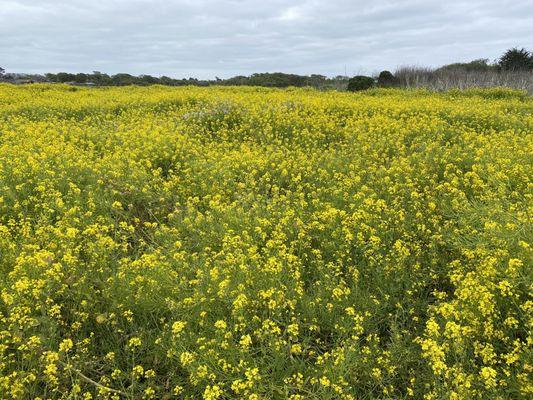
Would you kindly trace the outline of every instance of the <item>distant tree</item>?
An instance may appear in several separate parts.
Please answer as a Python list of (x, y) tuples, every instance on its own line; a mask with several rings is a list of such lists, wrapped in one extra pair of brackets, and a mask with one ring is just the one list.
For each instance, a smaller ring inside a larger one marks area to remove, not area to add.
[(379, 73), (377, 84), (381, 87), (391, 87), (397, 85), (398, 81), (394, 75), (389, 71), (386, 70)]
[(75, 81), (76, 75), (71, 73), (62, 72), (58, 72), (60, 73), (56, 74), (56, 81), (62, 83), (71, 82)]
[(311, 74), (307, 80), (307, 84), (308, 86), (317, 87), (322, 87), (326, 86), (328, 80), (326, 76), (318, 74)]
[(77, 73), (74, 78), (74, 82), (81, 84), (86, 83), (88, 80), (88, 75), (84, 73)]
[(0, 68), (0, 82), (3, 81), (8, 81), (13, 79), (13, 76), (5, 73), (5, 69), (1, 67)]
[(162, 76), (159, 78), (160, 84), (170, 86), (176, 85), (176, 81), (173, 79), (167, 76)]
[[(40, 74), (27, 74), (25, 78), (30, 81), (34, 83), (38, 82), (43, 83), (41, 82), (46, 82), (47, 80), (45, 76)], [(8, 76), (6, 76), (6, 79), (8, 79)]]
[(139, 82), (138, 78), (129, 74), (125, 73), (118, 73), (120, 74), (116, 74), (111, 77), (111, 84), (114, 85), (120, 86), (137, 84)]
[(143, 85), (151, 85), (160, 83), (160, 79), (152, 76), (150, 75), (140, 75), (138, 78), (140, 82), (139, 83)]
[(483, 72), (492, 71), (498, 68), (496, 65), (489, 63), (489, 59), (477, 59), (472, 61), (464, 63), (454, 63), (445, 65), (437, 69), (437, 71), (441, 71), (458, 70), (469, 72)]
[(509, 71), (522, 71), (533, 70), (533, 54), (524, 48), (520, 49), (516, 48), (513, 48), (506, 51), (501, 57), (498, 62), (498, 64), (502, 70)]
[(245, 84), (254, 86), (277, 87), (286, 87), (291, 86), (302, 87), (307, 85), (309, 78), (306, 76), (302, 76), (294, 74), (287, 74), (279, 72), (273, 73), (257, 73), (253, 74), (247, 79)]
[(235, 86), (247, 85), (249, 81), (249, 77), (238, 75), (240, 76), (236, 76), (223, 80), (222, 84), (230, 86), (236, 85)]
[(347, 90), (352, 92), (364, 90), (368, 89), (374, 86), (374, 79), (370, 77), (366, 76), (355, 76), (348, 81), (348, 85)]
[(96, 85), (100, 86), (109, 85), (111, 80), (110, 76), (108, 74), (102, 73), (99, 71), (93, 71), (91, 75), (89, 75), (89, 80), (95, 84)]
[(45, 75), (46, 81), (51, 82), (58, 82), (56, 74), (50, 73), (46, 73)]

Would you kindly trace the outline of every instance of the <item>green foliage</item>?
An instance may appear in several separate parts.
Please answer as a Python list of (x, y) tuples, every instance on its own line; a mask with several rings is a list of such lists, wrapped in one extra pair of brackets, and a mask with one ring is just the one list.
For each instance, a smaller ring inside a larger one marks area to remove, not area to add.
[(380, 73), (378, 77), (378, 81), (377, 83), (379, 87), (392, 87), (397, 85), (398, 81), (394, 75), (389, 71), (385, 70)]
[(370, 77), (366, 76), (355, 76), (349, 80), (347, 90), (352, 92), (370, 89), (370, 88), (374, 86), (374, 79)]
[(343, 81), (343, 77), (329, 78), (323, 75), (313, 74), (309, 76), (305, 76), (293, 74), (287, 74), (279, 72), (274, 73), (257, 73), (250, 76), (237, 76), (223, 80), (224, 79), (219, 79), (213, 83), (218, 85), (237, 86), (252, 86), (275, 87), (304, 87), (309, 86), (317, 88), (335, 87), (338, 83)]
[(478, 72), (493, 71), (497, 69), (497, 66), (490, 64), (488, 59), (477, 59), (472, 61), (464, 63), (454, 63), (445, 65), (437, 69), (437, 71), (441, 71), (458, 70), (470, 72)]
[(139, 76), (135, 76), (125, 73), (121, 73), (110, 76), (94, 70), (92, 74), (79, 73), (77, 74), (62, 72), (56, 74), (52, 73), (47, 73), (44, 78), (47, 82), (60, 83), (91, 84), (98, 86), (120, 86), (137, 85), (142, 86), (158, 84), (170, 86), (183, 86), (187, 85), (202, 86), (216, 85), (231, 86), (251, 86), (274, 87), (282, 88), (291, 86), (298, 87), (304, 87), (309, 86), (317, 88), (325, 88), (342, 87), (345, 83), (345, 77), (341, 77), (329, 78), (323, 75), (313, 74), (308, 76), (292, 74), (287, 74), (279, 72), (273, 73), (258, 73), (247, 76), (236, 76), (231, 78), (225, 79), (216, 78), (215, 80), (199, 80), (195, 78), (181, 79), (176, 79), (166, 76), (156, 77), (145, 74)]
[(524, 48), (520, 49), (516, 48), (513, 48), (506, 51), (499, 60), (499, 65), (502, 70), (511, 71), (528, 71), (533, 70), (533, 54)]
[(254, 86), (279, 87), (286, 87), (290, 86), (301, 87), (306, 86), (307, 82), (307, 77), (297, 75), (293, 74), (286, 74), (278, 72), (276, 73), (257, 73), (250, 76), (248, 83)]

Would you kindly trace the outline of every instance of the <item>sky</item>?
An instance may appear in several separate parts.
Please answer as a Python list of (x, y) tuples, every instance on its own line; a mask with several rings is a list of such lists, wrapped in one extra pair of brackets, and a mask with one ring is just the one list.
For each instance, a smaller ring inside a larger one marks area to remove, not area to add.
[(533, 0), (466, 0), (376, 0), (372, 1), (344, 0), (222, 0), (0, 0), (0, 65), (8, 72), (42, 73), (47, 72), (93, 72), (167, 75), (175, 78), (194, 77), (203, 79), (222, 78), (259, 72), (314, 73), (329, 76), (378, 72), (387, 69), (392, 71), (403, 65), (434, 66), (480, 58), (496, 59), (508, 48), (518, 46), (533, 50)]

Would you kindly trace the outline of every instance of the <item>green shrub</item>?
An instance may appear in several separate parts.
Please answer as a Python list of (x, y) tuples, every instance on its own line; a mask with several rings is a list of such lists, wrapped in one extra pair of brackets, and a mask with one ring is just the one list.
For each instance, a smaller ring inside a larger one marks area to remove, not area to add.
[(347, 90), (352, 92), (364, 90), (368, 89), (374, 86), (374, 79), (370, 77), (366, 76), (355, 76), (349, 80)]
[(440, 72), (445, 71), (454, 71), (477, 72), (488, 72), (497, 70), (497, 65), (489, 63), (489, 59), (478, 59), (468, 62), (461, 62), (444, 65), (436, 70)]
[(392, 87), (397, 85), (398, 81), (396, 77), (389, 71), (385, 70), (385, 71), (380, 72), (377, 83), (379, 87)]

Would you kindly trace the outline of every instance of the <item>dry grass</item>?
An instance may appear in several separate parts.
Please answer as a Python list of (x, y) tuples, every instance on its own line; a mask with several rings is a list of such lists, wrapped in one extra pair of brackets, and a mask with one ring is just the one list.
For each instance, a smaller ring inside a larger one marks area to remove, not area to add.
[(459, 69), (446, 70), (412, 66), (405, 66), (397, 69), (395, 75), (398, 79), (401, 87), (412, 88), (426, 87), (435, 90), (446, 90), (456, 88), (463, 89), (475, 87), (505, 87), (522, 90), (526, 90), (529, 94), (533, 94), (533, 73), (525, 71), (518, 71), (514, 72), (508, 71), (504, 72), (496, 71), (467, 71)]

